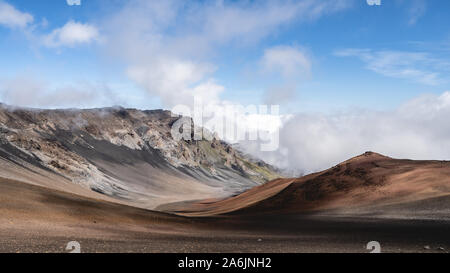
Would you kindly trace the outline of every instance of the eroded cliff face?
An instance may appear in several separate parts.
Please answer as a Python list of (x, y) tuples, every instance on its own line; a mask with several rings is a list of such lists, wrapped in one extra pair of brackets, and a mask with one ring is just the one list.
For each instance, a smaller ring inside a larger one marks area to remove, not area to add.
[(17, 179), (21, 169), (31, 177), (35, 173), (53, 180), (62, 179), (110, 197), (134, 203), (141, 207), (152, 208), (164, 203), (169, 202), (208, 198), (219, 198), (235, 194), (278, 177), (276, 170), (263, 162), (249, 159), (226, 143), (217, 139), (194, 141), (177, 141), (172, 138), (171, 131), (172, 124), (180, 118), (164, 110), (142, 111), (134, 109), (112, 108), (81, 110), (51, 110), (21, 109), (0, 105), (0, 159), (1, 165), (0, 176)]

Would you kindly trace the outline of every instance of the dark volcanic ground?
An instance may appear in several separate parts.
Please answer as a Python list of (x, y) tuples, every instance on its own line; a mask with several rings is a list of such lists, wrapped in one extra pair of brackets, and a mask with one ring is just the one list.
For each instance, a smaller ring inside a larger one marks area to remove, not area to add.
[[(225, 224), (221, 221), (209, 220), (208, 224), (221, 226), (220, 230), (215, 227), (208, 228), (203, 221), (191, 225), (184, 230), (177, 230), (172, 233), (168, 232), (148, 231), (137, 231), (107, 226), (101, 224), (81, 227), (68, 230), (63, 234), (53, 234), (53, 230), (39, 230), (29, 229), (25, 232), (14, 230), (0, 230), (0, 252), (65, 252), (65, 247), (69, 241), (80, 241), (82, 252), (115, 252), (181, 253), (216, 252), (223, 253), (250, 253), (257, 252), (266, 253), (305, 252), (309, 253), (320, 252), (348, 252), (352, 253), (369, 252), (366, 248), (367, 243), (374, 240), (380, 242), (382, 252), (443, 252), (447, 253), (450, 248), (450, 222), (404, 220), (400, 221), (383, 219), (371, 220), (356, 218), (339, 219), (327, 217), (320, 218), (298, 217), (294, 218), (256, 220), (250, 223), (254, 219), (249, 219), (243, 223), (239, 220), (233, 220), (234, 227)], [(278, 222), (280, 226), (265, 227), (266, 220)]]
[(365, 248), (369, 241), (379, 241), (383, 252), (448, 252), (450, 248), (450, 221), (424, 220), (411, 219), (403, 220), (356, 217), (307, 215), (299, 216), (226, 216), (207, 218), (187, 218), (168, 215), (87, 198), (3, 179), (0, 184), (0, 252), (66, 252), (65, 247), (69, 241), (78, 241), (81, 245), (81, 252), (370, 252)]

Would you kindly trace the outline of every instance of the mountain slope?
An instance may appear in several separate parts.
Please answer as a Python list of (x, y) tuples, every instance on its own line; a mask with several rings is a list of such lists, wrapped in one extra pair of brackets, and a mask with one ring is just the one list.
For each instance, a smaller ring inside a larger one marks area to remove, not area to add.
[(216, 139), (212, 141), (175, 141), (170, 134), (172, 124), (181, 118), (163, 110), (145, 111), (120, 108), (53, 110), (23, 109), (0, 105), (0, 177), (7, 178), (84, 195), (94, 191), (104, 199), (112, 199), (139, 207), (152, 209), (161, 204), (179, 201), (201, 199), (214, 197), (221, 198), (239, 193), (277, 177), (276, 171), (266, 163), (249, 160), (226, 143)]
[(360, 213), (381, 213), (388, 208), (398, 208), (412, 213), (420, 208), (419, 201), (426, 205), (430, 205), (424, 200), (431, 200), (435, 211), (441, 210), (447, 212), (446, 218), (450, 216), (450, 162), (436, 161), (419, 161), (394, 159), (374, 153), (369, 152), (360, 156), (353, 158), (325, 171), (313, 174), (296, 179), (278, 179), (261, 186), (252, 189), (240, 195), (215, 202), (199, 202), (181, 207), (176, 204), (166, 205), (163, 209), (176, 212), (186, 216), (208, 216), (227, 213), (250, 214), (285, 214), (326, 211)]

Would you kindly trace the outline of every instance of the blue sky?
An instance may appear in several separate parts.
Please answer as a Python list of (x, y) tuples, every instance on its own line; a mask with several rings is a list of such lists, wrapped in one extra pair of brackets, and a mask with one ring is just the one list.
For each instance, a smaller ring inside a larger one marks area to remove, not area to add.
[(8, 104), (43, 108), (76, 107), (80, 108), (119, 105), (144, 109), (163, 108), (169, 109), (178, 104), (192, 105), (193, 96), (214, 104), (279, 104), (284, 120), (280, 129), (280, 148), (272, 153), (262, 153), (256, 149), (249, 151), (274, 164), (311, 171), (322, 169), (367, 150), (372, 150), (393, 156), (421, 159), (450, 159), (450, 79), (450, 2), (445, 0), (382, 0), (380, 6), (369, 6), (365, 0), (319, 0), (215, 1), (81, 0), (81, 5), (68, 5), (67, 0), (0, 0), (0, 101)]
[[(207, 72), (202, 72), (197, 82), (181, 83), (189, 87), (209, 79), (224, 88), (219, 99), (234, 101), (246, 104), (263, 103), (268, 89), (276, 89), (289, 85), (291, 89), (289, 102), (281, 101), (287, 110), (324, 111), (354, 107), (385, 109), (396, 107), (405, 101), (423, 93), (433, 93), (438, 94), (450, 89), (448, 80), (450, 43), (449, 18), (450, 2), (437, 0), (419, 1), (383, 0), (380, 6), (369, 6), (365, 0), (315, 1), (291, 15), (275, 14), (272, 22), (264, 22), (274, 6), (293, 6), (302, 1), (249, 1), (187, 2), (175, 1), (166, 7), (157, 7), (145, 4), (141, 1), (105, 1), (97, 0), (81, 1), (81, 5), (68, 5), (65, 0), (30, 1), (24, 0), (0, 1), (20, 13), (31, 15), (34, 19), (24, 26), (8, 26), (6, 17), (0, 25), (0, 37), (1, 81), (7, 81), (19, 77), (30, 77), (33, 81), (45, 81), (47, 88), (85, 84), (94, 90), (97, 85), (108, 86), (109, 92), (114, 93), (115, 101), (100, 100), (88, 103), (95, 105), (118, 103), (142, 108), (153, 107), (170, 107), (170, 98), (161, 103), (160, 97), (162, 92), (177, 92), (146, 90), (158, 88), (157, 84), (148, 84), (129, 76), (126, 71), (135, 61), (114, 50), (132, 50), (132, 45), (125, 45), (121, 48), (114, 49), (109, 43), (115, 39), (132, 39), (109, 28), (110, 20), (127, 21), (125, 10), (140, 6), (145, 11), (138, 15), (144, 24), (155, 24), (155, 34), (175, 43), (180, 43), (180, 39), (192, 39), (189, 43), (192, 50), (175, 57), (184, 61), (205, 63), (213, 67)], [(261, 61), (266, 50), (277, 47), (292, 48), (305, 55), (310, 65), (308, 72), (301, 68), (288, 78), (278, 73), (282, 68), (275, 61), (275, 68), (263, 71)], [(73, 44), (45, 45), (44, 37), (71, 22), (94, 27), (97, 32), (94, 37)], [(210, 24), (218, 24), (217, 29), (204, 30), (205, 26), (189, 17), (189, 12), (208, 18)], [(228, 26), (236, 21), (254, 25), (241, 33), (232, 26), (227, 30)], [(338, 54), (349, 49), (366, 50), (368, 56), (364, 57), (357, 54)], [(388, 61), (396, 53), (400, 59), (411, 58), (401, 65)], [(386, 63), (375, 69), (370, 65), (386, 57)], [(216, 10), (222, 21), (216, 22), (211, 18)], [(141, 43), (144, 48), (147, 41), (143, 39), (129, 42)], [(417, 71), (408, 75), (402, 75), (402, 70)], [(216, 37), (212, 31), (221, 31), (222, 37)], [(427, 76), (432, 78), (426, 82), (419, 79)], [(324, 9), (313, 16), (314, 9)], [(247, 23), (245, 16), (255, 17)], [(151, 54), (160, 54), (158, 47)], [(141, 36), (148, 35), (144, 27)], [(191, 41), (202, 37), (205, 41)], [(416, 61), (417, 53), (423, 56)], [(205, 53), (195, 52), (195, 47)], [(173, 50), (178, 51), (176, 44)]]

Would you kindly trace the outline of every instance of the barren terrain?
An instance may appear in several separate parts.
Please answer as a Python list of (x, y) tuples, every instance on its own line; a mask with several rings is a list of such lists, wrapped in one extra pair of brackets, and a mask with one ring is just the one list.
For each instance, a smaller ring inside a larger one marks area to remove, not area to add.
[(367, 252), (366, 245), (369, 241), (379, 241), (384, 252), (444, 252), (450, 250), (450, 161), (416, 161), (392, 158), (371, 152), (350, 159), (327, 170), (297, 178), (281, 178), (278, 170), (267, 164), (242, 153), (219, 139), (195, 141), (186, 140), (174, 141), (170, 135), (170, 126), (183, 118), (161, 110), (151, 111), (117, 108), (81, 110), (53, 110), (19, 109), (0, 105), (0, 252), (65, 252), (67, 243), (71, 241), (80, 242), (83, 252)]
[[(375, 198), (370, 202), (347, 206), (348, 199), (340, 200), (338, 194), (337, 201), (312, 209), (311, 205), (301, 208), (306, 201), (316, 204), (316, 200), (301, 200), (289, 201), (289, 188), (295, 183), (309, 181), (327, 172), (295, 180), (278, 180), (229, 199), (198, 202), (184, 202), (186, 212), (179, 212), (182, 216), (151, 211), (98, 199), (94, 196), (86, 197), (8, 179), (0, 179), (0, 252), (66, 252), (65, 247), (69, 241), (79, 241), (83, 252), (361, 252), (370, 252), (365, 247), (369, 241), (379, 241), (383, 252), (447, 252), (450, 248), (449, 195), (438, 193), (435, 197), (423, 198), (429, 195), (420, 195), (420, 200), (410, 193), (394, 194), (392, 199)], [(427, 162), (425, 169), (436, 167), (437, 162)], [(364, 158), (356, 158), (358, 164), (367, 164)], [(283, 195), (287, 203), (275, 202)], [(166, 206), (173, 208), (180, 207), (180, 202)], [(407, 161), (409, 166), (425, 164)], [(446, 189), (444, 183), (437, 188)], [(365, 194), (372, 196), (372, 189)], [(365, 155), (366, 160), (374, 155)], [(381, 166), (386, 163), (375, 161)], [(234, 202), (239, 202), (238, 210)]]

